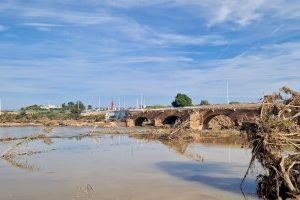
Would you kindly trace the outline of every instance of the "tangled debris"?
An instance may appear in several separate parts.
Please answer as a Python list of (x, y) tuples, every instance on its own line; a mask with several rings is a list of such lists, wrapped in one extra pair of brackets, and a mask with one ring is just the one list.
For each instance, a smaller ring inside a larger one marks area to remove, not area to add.
[(252, 158), (247, 171), (243, 180), (244, 181), (250, 169), (253, 165), (256, 159), (266, 171), (266, 174), (262, 174), (257, 177), (257, 192), (259, 197), (265, 199), (300, 199), (300, 125), (300, 93), (297, 92), (287, 87), (283, 87), (279, 93), (275, 93), (264, 97), (261, 110), (261, 118), (255, 122), (245, 124), (249, 142), (252, 149)]

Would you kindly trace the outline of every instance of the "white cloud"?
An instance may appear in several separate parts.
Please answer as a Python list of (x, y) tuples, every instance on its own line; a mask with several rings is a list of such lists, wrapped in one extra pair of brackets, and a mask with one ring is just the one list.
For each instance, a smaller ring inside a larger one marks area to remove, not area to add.
[(215, 2), (209, 5), (208, 9), (210, 10), (212, 17), (209, 21), (208, 25), (214, 25), (226, 22), (233, 22), (240, 25), (246, 25), (261, 18), (261, 14), (258, 10), (260, 9), (263, 4), (265, 0), (254, 0), (250, 1), (246, 0), (240, 1), (224, 0), (221, 4), (216, 6), (214, 10), (213, 8), (217, 3)]
[[(89, 0), (79, 5), (93, 6), (93, 10), (90, 12), (72, 11), (65, 6), (63, 7), (55, 7), (54, 5), (61, 2), (57, 2), (45, 1), (49, 4), (36, 3), (35, 6), (27, 6), (17, 1), (8, 3), (0, 3), (0, 10), (5, 11), (16, 11), (19, 15), (23, 15), (29, 17), (41, 18), (48, 17), (55, 18), (69, 24), (88, 25), (92, 25), (104, 23), (108, 23), (115, 20), (115, 15), (111, 15), (105, 11), (109, 10), (102, 5), (107, 5), (113, 7), (127, 8), (136, 7), (141, 7), (156, 6), (159, 8), (179, 7), (192, 13), (206, 20), (206, 25), (211, 26), (226, 23), (233, 23), (236, 25), (244, 26), (260, 20), (269, 20), (273, 18), (278, 19), (300, 19), (300, 0), (289, 1), (283, 0), (273, 0), (272, 2), (265, 0), (184, 0), (109, 0), (101, 1)], [(69, 1), (70, 4), (76, 4), (76, 1)], [(123, 16), (117, 16), (117, 18), (122, 17)]]
[[(5, 7), (8, 10), (14, 10), (19, 15), (25, 18), (27, 22), (22, 25), (34, 27), (39, 30), (46, 31), (65, 26), (88, 26), (99, 27), (99, 25), (103, 25), (103, 30), (108, 26), (110, 31), (115, 33), (120, 32), (120, 36), (125, 36), (132, 40), (150, 45), (161, 45), (165, 46), (170, 45), (223, 45), (229, 42), (217, 34), (206, 35), (189, 36), (175, 33), (170, 31), (168, 32), (157, 30), (155, 28), (139, 23), (133, 19), (123, 15), (110, 12), (101, 8), (90, 12), (74, 10), (65, 8), (56, 8), (41, 6), (42, 7), (27, 6), (16, 3)], [(148, 4), (159, 3), (159, 0), (152, 2)], [(127, 2), (129, 5), (135, 2)], [(147, 2), (140, 1), (141, 5), (142, 4)], [(126, 3), (126, 0), (121, 2)], [(47, 23), (42, 22), (47, 20)]]
[[(142, 87), (143, 93), (150, 96), (154, 95), (163, 97), (172, 96), (179, 91), (184, 91), (194, 95), (197, 99), (201, 96), (213, 101), (220, 101), (225, 100), (225, 83), (229, 79), (230, 89), (230, 95), (232, 99), (242, 101), (255, 100), (262, 97), (263, 93), (275, 91), (281, 86), (286, 85), (299, 89), (300, 81), (300, 42), (286, 43), (274, 45), (269, 45), (262, 47), (259, 51), (246, 54), (234, 58), (218, 60), (213, 60), (199, 63), (186, 57), (166, 56), (119, 56), (109, 57), (96, 61), (80, 58), (49, 59), (37, 61), (27, 61), (23, 60), (13, 61), (6, 63), (2, 61), (2, 69), (5, 73), (0, 76), (3, 83), (15, 85), (16, 91), (25, 90), (32, 87), (33, 92), (37, 89), (56, 93), (55, 88), (59, 88), (63, 85), (80, 85), (86, 89), (90, 93), (107, 93), (111, 91), (121, 91), (126, 94), (131, 95), (139, 93)], [(22, 85), (14, 80), (10, 82), (9, 77), (24, 78), (25, 74), (31, 80), (29, 83), (22, 81)], [(19, 66), (19, 70), (16, 70), (16, 73), (11, 70), (12, 66)], [(109, 84), (109, 87), (102, 88), (94, 86)], [(42, 78), (43, 85), (39, 84), (39, 80), (35, 81), (35, 78)], [(11, 87), (6, 87), (7, 90), (12, 91)], [(113, 73), (113, 77), (108, 75)]]
[(232, 93), (231, 92), (232, 98), (238, 99), (242, 97), (245, 99), (251, 99), (261, 97), (263, 93), (268, 92), (277, 91), (281, 86), (288, 85), (299, 90), (300, 80), (300, 69), (299, 65), (300, 61), (300, 42), (295, 42), (293, 43), (286, 43), (274, 45), (268, 45), (263, 47), (259, 51), (228, 59), (209, 61), (199, 64), (200, 69), (195, 68), (188, 70), (178, 70), (171, 79), (176, 80), (185, 80), (183, 81), (173, 81), (176, 83), (176, 87), (185, 89), (195, 94), (197, 91), (196, 85), (199, 88), (208, 88), (203, 90), (201, 93), (211, 97), (218, 97), (218, 90), (222, 91), (227, 80), (230, 82)]
[(166, 3), (171, 3), (174, 1), (170, 0), (104, 0), (105, 4), (112, 6), (121, 7), (126, 7), (124, 8), (133, 7), (142, 7), (149, 6), (158, 5)]
[(158, 5), (161, 7), (171, 7), (173, 6), (193, 10), (195, 15), (197, 15), (203, 18), (207, 21), (207, 26), (212, 26), (228, 22), (238, 24), (236, 25), (244, 26), (256, 21), (262, 20), (264, 18), (270, 18), (274, 17), (278, 19), (295, 19), (300, 18), (300, 1), (298, 0), (293, 1), (279, 0), (273, 0), (272, 2), (265, 0), (153, 0), (110, 0), (106, 3), (113, 6), (128, 8), (133, 7), (142, 7)]
[(226, 39), (221, 36), (217, 35), (210, 35), (194, 36), (190, 36), (175, 34), (170, 34), (164, 33), (162, 34), (157, 34), (158, 38), (159, 38), (161, 43), (171, 44), (188, 45), (224, 45), (228, 43), (228, 41), (226, 41)]
[[(182, 59), (161, 58), (141, 57), (129, 58), (124, 60), (121, 58), (112, 63), (103, 63), (98, 65), (111, 66), (120, 66), (111, 73), (115, 75), (110, 77), (110, 81), (118, 84), (112, 84), (112, 88), (116, 90), (125, 92), (127, 94), (137, 94), (141, 87), (145, 95), (167, 97), (173, 96), (176, 92), (181, 91), (187, 92), (200, 100), (200, 98), (207, 98), (212, 101), (219, 102), (225, 102), (226, 98), (226, 81), (229, 81), (230, 87), (230, 99), (240, 101), (255, 101), (262, 97), (264, 94), (276, 91), (282, 86), (287, 85), (299, 90), (300, 80), (300, 42), (285, 43), (274, 45), (268, 45), (263, 47), (258, 51), (231, 58), (219, 60), (213, 60), (197, 63), (193, 61)], [(134, 68), (124, 65), (129, 62), (133, 65), (134, 61), (138, 63), (143, 61), (147, 62), (156, 61), (155, 65), (148, 65)], [(89, 79), (89, 85), (100, 85), (105, 84), (107, 80)], [(90, 89), (96, 93), (100, 91), (96, 89)], [(162, 62), (162, 66), (158, 64)]]
[[(5, 3), (0, 3), (0, 9), (4, 14), (4, 12), (11, 13), (15, 13), (16, 16), (20, 16), (31, 19), (39, 19), (41, 20), (46, 19), (50, 19), (53, 21), (58, 21), (62, 23), (70, 24), (83, 25), (81, 26), (88, 25), (93, 25), (107, 23), (112, 21), (116, 19), (116, 18), (108, 13), (103, 9), (100, 8), (95, 11), (87, 12), (89, 11), (82, 11), (74, 9), (67, 7), (55, 7), (56, 4), (45, 5), (41, 3), (37, 3), (33, 5), (29, 4), (24, 4), (21, 2), (15, 1), (17, 2)], [(46, 23), (27, 22), (27, 24), (38, 25), (42, 26), (43, 24), (45, 28)]]
[(63, 27), (64, 25), (59, 24), (45, 23), (41, 23), (33, 22), (31, 23), (24, 23), (22, 24), (26, 26), (39, 27), (45, 27), (50, 28), (59, 27)]
[(49, 31), (53, 29), (54, 28), (58, 28), (66, 26), (61, 24), (44, 23), (33, 22), (31, 23), (24, 23), (21, 25), (26, 26), (33, 27), (37, 29), (37, 30), (44, 31)]
[(141, 24), (131, 19), (127, 18), (123, 18), (110, 25), (112, 29), (114, 27), (119, 31), (123, 33), (132, 39), (139, 42), (150, 45), (159, 45), (163, 46), (176, 45), (211, 45), (215, 46), (227, 44), (229, 41), (220, 35), (215, 34), (207, 35), (190, 35), (192, 36), (171, 32), (161, 31), (143, 24)]

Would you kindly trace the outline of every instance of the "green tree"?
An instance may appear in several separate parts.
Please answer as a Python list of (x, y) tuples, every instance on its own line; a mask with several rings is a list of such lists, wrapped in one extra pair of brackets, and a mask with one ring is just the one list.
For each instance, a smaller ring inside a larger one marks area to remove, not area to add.
[(28, 106), (24, 109), (26, 110), (40, 110), (41, 108), (41, 106), (34, 104), (34, 105)]
[(70, 108), (74, 106), (76, 104), (73, 102), (68, 102), (67, 106)]
[(88, 110), (91, 110), (92, 109), (92, 105), (88, 105)]
[(210, 103), (206, 100), (201, 100), (200, 105), (210, 105)]
[(62, 109), (61, 113), (69, 113), (73, 116), (71, 117), (79, 118), (80, 114), (86, 109), (85, 105), (80, 101), (76, 101), (78, 102), (68, 102), (67, 104), (65, 103), (62, 104)]
[(185, 94), (178, 93), (175, 98), (176, 99), (172, 102), (172, 106), (175, 107), (183, 107), (190, 106), (194, 105), (192, 103), (192, 99)]
[[(85, 110), (85, 106), (81, 101), (77, 101), (76, 103), (71, 102), (70, 106), (69, 107), (69, 109), (72, 111), (70, 112), (75, 114), (76, 113), (81, 114), (81, 112)], [(70, 101), (68, 104), (69, 105)]]
[(84, 102), (78, 101), (76, 103), (77, 110), (78, 109), (82, 111), (84, 111), (86, 108), (84, 104), (82, 103)]

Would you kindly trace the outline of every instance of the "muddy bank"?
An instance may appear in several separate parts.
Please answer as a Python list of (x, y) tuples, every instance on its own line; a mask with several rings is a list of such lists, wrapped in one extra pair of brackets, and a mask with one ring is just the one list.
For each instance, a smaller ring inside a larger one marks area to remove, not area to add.
[[(183, 141), (189, 143), (220, 143), (229, 144), (243, 145), (246, 140), (245, 134), (237, 130), (232, 129), (230, 130), (195, 130), (185, 129), (178, 131), (174, 133), (175, 128), (168, 128), (146, 127), (134, 127), (130, 128), (126, 127), (124, 123), (120, 122), (111, 122), (99, 123), (92, 125), (89, 123), (79, 123), (75, 121), (74, 124), (70, 123), (67, 124), (66, 127), (87, 127), (86, 133), (95, 136), (95, 135), (110, 134), (115, 135), (124, 134), (128, 135), (137, 139), (152, 140), (165, 141)], [(14, 123), (10, 124), (6, 124), (7, 128), (12, 127), (41, 126), (44, 130), (51, 129), (60, 127), (64, 126), (60, 124), (52, 126), (43, 126), (43, 124), (26, 124), (24, 123), (15, 125)], [(19, 138), (7, 138), (1, 137), (0, 141), (6, 141), (11, 139), (15, 140)], [(23, 137), (18, 139), (24, 139)]]
[(247, 140), (245, 133), (239, 131), (234, 129), (224, 130), (194, 130), (186, 129), (178, 131), (174, 134), (175, 129), (169, 128), (141, 127), (135, 127), (131, 128), (123, 127), (115, 127), (113, 128), (103, 128), (95, 130), (92, 130), (93, 134), (126, 134), (133, 138), (147, 140), (152, 141), (150, 140), (155, 140), (163, 142), (172, 142), (177, 143), (175, 142), (196, 143), (201, 143), (224, 144), (231, 144), (240, 146), (244, 146), (244, 145)]
[(185, 143), (189, 144), (194, 143), (202, 143), (223, 144), (231, 144), (240, 146), (244, 146), (247, 140), (246, 135), (236, 130), (232, 130), (214, 131), (213, 130), (205, 131), (197, 130), (199, 131), (191, 130), (182, 130), (176, 133), (177, 134), (172, 134), (172, 132), (173, 131), (169, 130), (162, 129), (157, 131), (158, 132), (152, 131), (146, 132), (142, 134), (136, 133), (131, 133), (130, 136), (135, 138), (149, 140), (157, 140), (163, 142), (164, 144), (181, 143)]

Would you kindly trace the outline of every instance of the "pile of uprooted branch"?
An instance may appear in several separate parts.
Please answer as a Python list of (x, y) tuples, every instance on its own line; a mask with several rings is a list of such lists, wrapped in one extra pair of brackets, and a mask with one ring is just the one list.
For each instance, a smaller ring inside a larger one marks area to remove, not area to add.
[(264, 199), (299, 199), (300, 189), (300, 105), (300, 93), (294, 91), (287, 87), (283, 87), (279, 93), (275, 93), (264, 97), (261, 110), (261, 115), (260, 119), (253, 123), (249, 123), (246, 129), (252, 150), (252, 158), (247, 172), (245, 176), (246, 177), (255, 160), (257, 160), (267, 172), (266, 174), (257, 176), (257, 192), (259, 196)]

